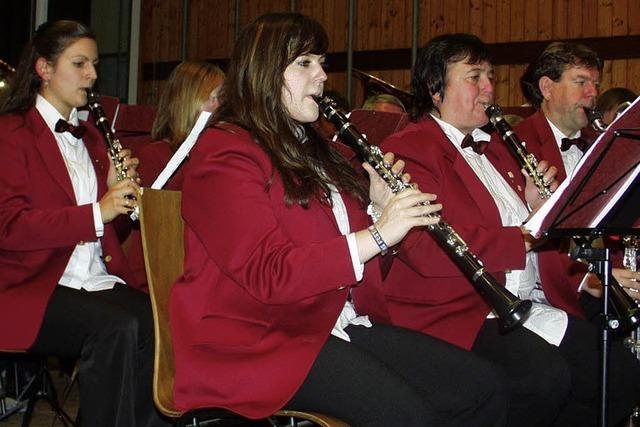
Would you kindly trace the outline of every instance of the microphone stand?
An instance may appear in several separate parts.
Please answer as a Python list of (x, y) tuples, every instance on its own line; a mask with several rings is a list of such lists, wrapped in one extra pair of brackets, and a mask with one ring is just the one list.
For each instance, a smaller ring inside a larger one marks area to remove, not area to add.
[[(609, 382), (609, 361), (611, 341), (611, 331), (617, 329), (620, 325), (619, 320), (610, 314), (610, 304), (609, 300), (611, 272), (610, 252), (608, 248), (583, 247), (581, 244), (570, 251), (571, 258), (575, 260), (581, 258), (589, 262), (589, 271), (594, 273), (601, 279), (603, 291), (602, 300), (601, 329), (601, 360), (599, 373), (600, 395), (600, 399), (599, 426), (607, 427), (608, 409), (607, 401)], [(589, 239), (589, 245), (593, 241), (593, 237)]]

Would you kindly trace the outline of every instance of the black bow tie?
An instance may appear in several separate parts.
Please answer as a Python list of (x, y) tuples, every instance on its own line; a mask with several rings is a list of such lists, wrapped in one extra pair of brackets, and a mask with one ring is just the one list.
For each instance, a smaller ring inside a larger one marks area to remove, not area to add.
[(469, 147), (471, 147), (476, 154), (482, 155), (484, 152), (488, 144), (488, 141), (476, 140), (475, 141), (471, 134), (467, 134), (464, 138), (461, 144), (462, 149)]
[(80, 139), (84, 134), (86, 130), (86, 127), (82, 125), (75, 126), (62, 119), (59, 119), (55, 126), (55, 131), (59, 133), (68, 132), (72, 134), (75, 138)]
[(564, 152), (570, 149), (572, 145), (575, 145), (580, 151), (584, 152), (587, 147), (587, 141), (579, 137), (575, 138), (562, 138), (561, 143), (560, 149)]

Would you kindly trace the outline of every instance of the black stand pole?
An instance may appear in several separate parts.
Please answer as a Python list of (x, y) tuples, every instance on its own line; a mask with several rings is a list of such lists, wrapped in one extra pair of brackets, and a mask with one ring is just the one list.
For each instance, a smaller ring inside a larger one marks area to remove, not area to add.
[(612, 329), (617, 329), (620, 325), (618, 319), (610, 315), (609, 304), (609, 296), (611, 268), (609, 249), (605, 248), (581, 247), (576, 247), (571, 253), (571, 257), (575, 259), (581, 258), (589, 261), (589, 270), (599, 276), (603, 286), (602, 307), (601, 340), (601, 361), (599, 374), (600, 378), (599, 384), (600, 388), (599, 427), (606, 427), (608, 415), (607, 405), (608, 387), (608, 377), (610, 346), (610, 333)]

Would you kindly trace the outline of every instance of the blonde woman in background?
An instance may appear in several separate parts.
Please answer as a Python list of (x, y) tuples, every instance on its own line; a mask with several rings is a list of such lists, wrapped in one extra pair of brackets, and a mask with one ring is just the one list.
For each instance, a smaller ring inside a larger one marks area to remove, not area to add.
[[(177, 66), (170, 75), (160, 99), (151, 133), (153, 141), (142, 148), (139, 153), (140, 165), (138, 169), (143, 186), (151, 186), (181, 144), (185, 140), (202, 111), (213, 111), (218, 107), (217, 93), (225, 78), (223, 71), (215, 65), (202, 61), (184, 61)], [(131, 245), (127, 255), (130, 267), (134, 274), (137, 288), (147, 291), (147, 282), (140, 236), (140, 231), (136, 229), (131, 232)], [(181, 166), (169, 180), (164, 188), (171, 190), (181, 190), (183, 178)]]

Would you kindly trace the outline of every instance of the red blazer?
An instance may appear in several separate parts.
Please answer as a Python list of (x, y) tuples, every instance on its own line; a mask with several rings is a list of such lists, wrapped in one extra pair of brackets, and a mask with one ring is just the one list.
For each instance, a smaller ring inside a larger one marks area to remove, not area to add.
[[(82, 241), (96, 241), (91, 205), (77, 206), (72, 185), (65, 164), (54, 137), (36, 109), (32, 108), (25, 115), (7, 115), (0, 118), (0, 217), (0, 325), (4, 325), (0, 338), (0, 349), (25, 350), (32, 345), (39, 330), (48, 301), (64, 270), (76, 244)], [(90, 123), (84, 123), (88, 129), (83, 140), (94, 163), (98, 184), (98, 199), (105, 193), (109, 162), (102, 136)], [(125, 261), (113, 222), (105, 225), (104, 235), (101, 239), (104, 261), (110, 273), (115, 274), (127, 281), (132, 277)]]
[[(203, 132), (185, 169), (182, 199), (182, 212), (185, 223), (185, 270), (172, 289), (170, 311), (176, 368), (174, 394), (177, 407), (183, 409), (212, 406), (227, 408), (249, 417), (264, 417), (283, 407), (301, 385), (342, 310), (350, 289), (356, 282), (345, 236), (340, 235), (331, 208), (313, 199), (308, 209), (285, 204), (283, 184), (269, 157), (253, 140), (247, 131), (227, 124), (224, 129), (210, 128)], [(368, 226), (368, 218), (359, 202), (343, 194), (352, 232)], [(362, 287), (380, 282), (379, 266), (375, 258), (366, 265)]]
[[(146, 187), (150, 187), (172, 157), (174, 152), (167, 141), (159, 140), (144, 145), (140, 151), (133, 154), (141, 161), (137, 170), (142, 181), (142, 186)], [(147, 280), (142, 247), (140, 229), (136, 226), (130, 233), (128, 250), (126, 255), (129, 266), (134, 276), (134, 281), (130, 285), (143, 291), (148, 292)], [(181, 190), (184, 177), (183, 172), (184, 163), (176, 172), (166, 184), (163, 188), (171, 190)]]
[[(580, 294), (577, 290), (581, 281), (588, 270), (585, 264), (572, 261), (567, 255), (568, 249), (565, 243), (566, 239), (552, 239), (546, 245), (539, 249), (539, 262), (545, 294), (551, 304), (562, 309), (575, 316), (583, 318), (584, 312), (579, 300)], [(566, 173), (560, 152), (551, 128), (543, 112), (539, 110), (521, 122), (514, 129), (519, 138), (526, 142), (527, 149), (539, 160), (546, 160), (558, 169), (557, 178), (560, 184), (566, 177)], [(524, 182), (523, 177), (519, 175), (519, 180)]]
[(561, 183), (566, 178), (566, 174), (561, 155), (551, 128), (542, 110), (538, 110), (533, 114), (522, 121), (515, 126), (514, 130), (520, 139), (526, 143), (527, 150), (531, 152), (539, 160), (546, 160), (552, 165), (558, 168), (558, 172), (556, 179)]
[[(433, 119), (426, 118), (416, 123), (412, 123), (400, 132), (386, 139), (381, 147), (384, 152), (390, 151), (406, 162), (406, 170), (423, 191), (435, 193), (443, 206), (442, 216), (462, 237), (497, 280), (504, 284), (504, 270), (524, 268), (525, 259), (524, 245), (519, 227), (502, 227), (498, 211), (490, 195), (463, 158), (447, 138)], [(480, 328), (490, 310), (488, 306), (448, 256), (425, 230), (413, 229), (404, 240), (381, 290), (387, 303), (386, 308), (393, 324), (424, 332), (467, 349), (471, 347)], [(357, 291), (356, 303), (363, 302)]]

